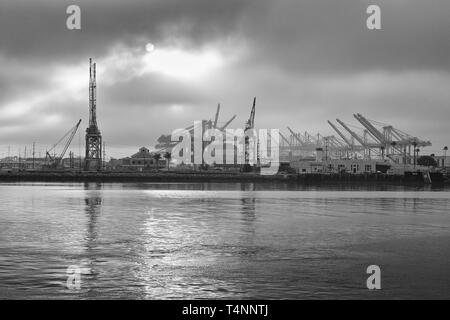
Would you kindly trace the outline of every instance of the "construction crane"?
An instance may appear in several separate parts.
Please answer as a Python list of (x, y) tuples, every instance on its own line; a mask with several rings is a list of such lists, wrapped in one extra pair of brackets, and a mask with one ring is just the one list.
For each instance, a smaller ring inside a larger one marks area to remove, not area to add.
[[(55, 168), (59, 165), (68, 149), (79, 127), (82, 120), (80, 119), (75, 126), (70, 129), (66, 134), (55, 143), (51, 149), (46, 152), (47, 157), (50, 161), (50, 165), (48, 166)], [(59, 156), (53, 156), (49, 153), (53, 151), (54, 151), (57, 146), (67, 138), (68, 137)]]
[[(249, 171), (250, 160), (249, 147), (250, 149), (249, 143), (250, 137), (247, 135), (245, 135), (244, 142), (244, 169), (245, 171)], [(255, 112), (256, 102), (256, 97), (254, 97), (253, 104), (249, 118), (245, 124), (244, 134), (248, 131), (254, 129)], [(259, 160), (258, 153), (258, 149), (257, 152), (257, 161)]]

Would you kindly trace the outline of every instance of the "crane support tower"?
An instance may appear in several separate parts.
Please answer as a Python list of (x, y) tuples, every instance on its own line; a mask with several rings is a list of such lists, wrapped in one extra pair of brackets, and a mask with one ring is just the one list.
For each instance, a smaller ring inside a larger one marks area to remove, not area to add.
[(90, 66), (89, 71), (90, 71), (89, 86), (89, 125), (86, 131), (86, 137), (85, 170), (94, 170), (98, 171), (102, 169), (102, 137), (97, 125), (96, 114), (96, 63), (92, 63), (92, 59), (90, 57), (89, 62)]

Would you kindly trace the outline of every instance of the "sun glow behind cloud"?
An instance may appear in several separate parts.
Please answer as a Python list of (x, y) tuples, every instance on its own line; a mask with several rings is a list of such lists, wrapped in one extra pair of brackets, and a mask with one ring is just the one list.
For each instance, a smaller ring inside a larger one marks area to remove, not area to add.
[(165, 77), (174, 79), (179, 82), (197, 82), (208, 81), (209, 77), (218, 73), (232, 57), (225, 58), (218, 48), (206, 48), (192, 51), (174, 47), (162, 47), (156, 46), (151, 50), (147, 50), (148, 44), (143, 48), (129, 47), (118, 45), (112, 48), (108, 55), (100, 59), (94, 59), (97, 63), (97, 76), (98, 82), (101, 80), (102, 85), (111, 85), (115, 83), (128, 81), (133, 78), (151, 74), (159, 74)]
[(219, 53), (213, 50), (207, 50), (200, 52), (190, 52), (178, 49), (168, 49), (162, 48), (149, 52), (143, 57), (144, 67), (144, 72), (157, 72), (167, 76), (173, 77), (182, 80), (199, 80), (211, 74), (223, 65), (223, 59)]
[[(217, 50), (207, 49), (200, 52), (191, 52), (176, 48), (157, 48), (153, 50), (144, 52), (131, 48), (121, 47), (112, 49), (109, 55), (97, 61), (97, 79), (104, 87), (118, 82), (125, 81), (151, 73), (156, 73), (182, 81), (190, 82), (195, 81), (200, 81), (213, 74), (224, 64), (224, 60)], [(20, 97), (1, 107), (0, 116), (7, 118), (15, 118), (19, 117), (40, 105), (49, 105), (61, 100), (63, 94), (66, 99), (79, 100), (87, 97), (88, 75), (87, 61), (73, 65), (57, 67), (49, 73), (47, 77), (49, 85), (44, 92)]]

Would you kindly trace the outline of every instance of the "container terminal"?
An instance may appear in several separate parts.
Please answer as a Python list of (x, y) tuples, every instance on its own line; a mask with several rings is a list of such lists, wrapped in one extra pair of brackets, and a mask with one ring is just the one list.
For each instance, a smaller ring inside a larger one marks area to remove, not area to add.
[[(27, 155), (26, 148), (22, 154), (11, 156), (8, 149), (8, 156), (0, 160), (0, 181), (194, 181), (261, 181), (284, 180), (315, 183), (326, 182), (347, 183), (447, 184), (449, 180), (450, 161), (447, 157), (448, 146), (443, 147), (441, 155), (431, 154), (426, 156), (423, 150), (432, 145), (430, 141), (414, 136), (399, 129), (390, 124), (370, 119), (358, 113), (353, 115), (355, 125), (338, 119), (327, 122), (334, 135), (323, 135), (319, 133), (301, 132), (287, 125), (285, 132), (279, 131), (278, 146), (279, 158), (278, 172), (274, 175), (266, 176), (260, 174), (261, 167), (265, 165), (259, 160), (259, 152), (256, 152), (257, 161), (250, 163), (248, 155), (248, 138), (244, 140), (242, 160), (229, 164), (205, 164), (188, 164), (175, 160), (172, 152), (177, 144), (171, 140), (171, 133), (163, 134), (157, 139), (154, 148), (140, 147), (135, 154), (119, 159), (106, 159), (106, 149), (97, 121), (96, 63), (89, 59), (89, 122), (85, 132), (84, 157), (76, 157), (72, 151), (68, 151), (73, 140), (81, 125), (81, 120), (77, 120), (75, 125), (62, 135), (56, 143), (45, 151), (45, 156), (36, 157), (33, 143), (31, 155)], [(234, 115), (223, 123), (219, 121), (221, 106), (219, 103), (213, 118), (201, 121), (202, 130), (211, 129), (219, 130), (226, 138), (228, 126), (238, 117)], [(256, 96), (251, 106), (249, 118), (244, 124), (244, 133), (255, 128)], [(185, 127), (186, 132), (194, 134), (194, 125)], [(209, 143), (202, 140), (202, 148), (207, 148)], [(225, 144), (223, 150), (227, 150)]]

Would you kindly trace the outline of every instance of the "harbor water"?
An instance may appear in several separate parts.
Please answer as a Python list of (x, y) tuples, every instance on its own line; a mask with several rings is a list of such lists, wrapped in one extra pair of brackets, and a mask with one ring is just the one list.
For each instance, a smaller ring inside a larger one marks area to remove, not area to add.
[[(450, 298), (450, 190), (393, 186), (308, 186), (279, 182), (275, 183), (45, 183), (0, 183), (0, 299), (6, 299), (224, 299), (319, 299)], [(366, 268), (375, 264), (381, 269), (381, 290), (368, 290)], [(68, 281), (74, 269), (79, 270), (77, 287), (70, 287)]]

